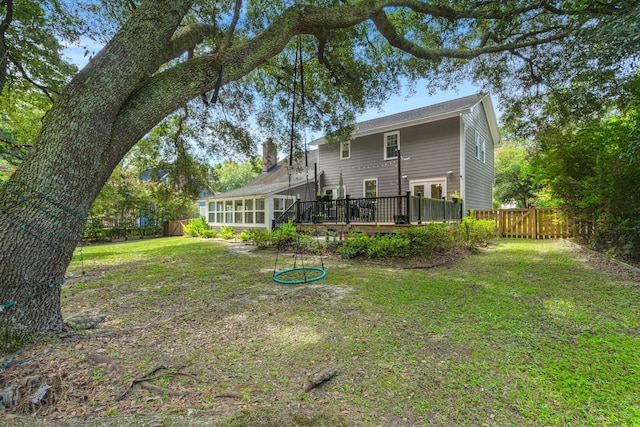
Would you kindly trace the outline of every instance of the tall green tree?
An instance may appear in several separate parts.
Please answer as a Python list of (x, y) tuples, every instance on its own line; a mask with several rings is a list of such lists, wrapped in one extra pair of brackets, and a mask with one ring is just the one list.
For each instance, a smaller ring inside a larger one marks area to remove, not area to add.
[(231, 160), (227, 160), (214, 166), (213, 171), (214, 182), (213, 185), (213, 190), (220, 193), (230, 191), (241, 187), (245, 185), (260, 174), (262, 170), (261, 158), (255, 157), (243, 163), (239, 163)]
[(504, 141), (502, 147), (496, 150), (495, 171), (494, 199), (499, 202), (507, 204), (513, 202), (520, 208), (528, 208), (536, 205), (536, 201), (538, 193), (541, 189), (539, 184), (536, 179), (535, 172), (530, 163), (530, 149), (526, 144), (509, 141)]
[(636, 149), (638, 145), (638, 126), (640, 122), (640, 111), (632, 104), (625, 111), (615, 110), (598, 120), (592, 120), (588, 123), (551, 123), (538, 134), (538, 150), (535, 165), (540, 177), (549, 187), (554, 196), (559, 199), (563, 210), (574, 219), (596, 224), (596, 233), (592, 242), (600, 248), (613, 250), (640, 263), (640, 194), (637, 189), (640, 178), (640, 156)]
[(189, 124), (188, 110), (184, 109), (171, 115), (147, 134), (130, 152), (123, 161), (139, 175), (147, 174), (152, 179), (157, 181), (161, 179), (175, 192), (196, 199), (205, 190), (211, 190), (210, 176), (211, 174), (210, 161), (205, 152), (199, 155), (193, 145), (198, 136), (194, 131), (194, 126)]
[(45, 114), (51, 107), (54, 100), (63, 88), (77, 71), (76, 67), (66, 61), (61, 53), (62, 49), (59, 39), (75, 40), (78, 36), (78, 23), (60, 2), (55, 0), (40, 1), (26, 0), (1, 0), (0, 6), (0, 160), (8, 164), (7, 168), (11, 169), (21, 162), (35, 141)]
[[(0, 329), (28, 334), (63, 329), (60, 305), (60, 287), (92, 202), (125, 154), (165, 117), (203, 94), (211, 105), (213, 92), (220, 94), (210, 113), (233, 116), (234, 120), (220, 121), (216, 131), (243, 134), (248, 126), (240, 119), (255, 110), (262, 129), (277, 134), (286, 126), (294, 92), (300, 95), (304, 81), (305, 108), (299, 108), (297, 117), (305, 126), (326, 133), (342, 128), (367, 106), (377, 104), (398, 89), (400, 79), (429, 78), (431, 88), (448, 87), (462, 76), (474, 75), (498, 86), (550, 52), (580, 51), (591, 43), (600, 22), (626, 26), (630, 7), (637, 11), (638, 1), (568, 2), (552, 3), (535, 0), (428, 2), (413, 0), (370, 0), (290, 2), (256, 0), (232, 1), (145, 0), (140, 2), (108, 1), (110, 10), (122, 10), (121, 19), (114, 19), (114, 31), (103, 49), (66, 86), (47, 113), (32, 151), (0, 191), (0, 304), (9, 307), (0, 313)], [(536, 81), (514, 80), (523, 89)], [(571, 69), (580, 64), (566, 63), (554, 70)], [(305, 73), (293, 72), (302, 59)], [(117, 7), (132, 4), (131, 9)]]

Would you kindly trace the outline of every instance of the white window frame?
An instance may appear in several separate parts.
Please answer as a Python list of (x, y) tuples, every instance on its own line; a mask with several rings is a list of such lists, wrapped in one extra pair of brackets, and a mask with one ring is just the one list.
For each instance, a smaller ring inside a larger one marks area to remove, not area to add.
[(243, 206), (244, 210), (243, 215), (243, 224), (254, 224), (255, 220), (255, 199), (251, 198), (247, 198), (243, 200)]
[[(295, 197), (291, 196), (286, 196), (278, 195), (273, 198), (273, 219), (277, 218), (287, 210), (296, 201)], [(277, 204), (281, 204), (281, 207), (277, 206)]]
[[(351, 141), (345, 141), (340, 144), (340, 158), (341, 160), (350, 159), (350, 154), (351, 150), (350, 149), (350, 145)], [(347, 148), (348, 155), (344, 157), (345, 145)]]
[[(207, 210), (208, 214), (206, 215), (207, 221), (207, 222), (211, 223), (215, 223), (216, 215), (216, 211), (215, 209), (216, 203), (215, 199), (214, 201), (210, 201), (206, 202), (205, 210)], [(211, 220), (213, 219), (214, 221)]]
[[(268, 200), (264, 198), (255, 198), (254, 201), (254, 224), (266, 224), (267, 216), (267, 212)], [(262, 222), (258, 218), (259, 215), (262, 219)], [(259, 204), (261, 204), (261, 208), (258, 207)]]
[(486, 163), (486, 141), (483, 137), (482, 141), (481, 154), (481, 161), (484, 163)]
[[(267, 202), (265, 198), (257, 197), (250, 197), (248, 198), (218, 199), (208, 201), (206, 206), (208, 211), (207, 219), (209, 223), (223, 225), (239, 225), (266, 224), (266, 210)], [(232, 209), (227, 210), (230, 202)], [(260, 210), (258, 207), (259, 204), (263, 206)], [(236, 221), (242, 216), (242, 221)], [(262, 217), (262, 222), (257, 218)]]
[(482, 134), (477, 130), (475, 130), (474, 140), (475, 144), (475, 157), (482, 162), (486, 164), (486, 140)]
[[(400, 151), (400, 131), (394, 131), (392, 132), (384, 133), (384, 160), (390, 160), (397, 159), (397, 152)], [(390, 136), (394, 136), (395, 134), (397, 141), (396, 156), (391, 157), (387, 156), (388, 150), (388, 140)]]
[[(441, 178), (431, 178), (427, 179), (411, 180), (409, 183), (409, 187), (411, 190), (413, 195), (417, 197), (417, 194), (413, 194), (414, 192), (414, 187), (417, 185), (423, 185), (426, 191), (427, 187), (430, 190), (431, 185), (436, 184), (442, 184), (442, 193), (444, 198), (447, 194), (447, 180), (446, 176)], [(429, 197), (428, 197), (424, 193), (422, 197), (429, 198), (431, 198), (429, 193)]]
[[(364, 198), (371, 197), (377, 197), (378, 195), (378, 178), (370, 178), (366, 179), (363, 179), (363, 196)], [(376, 191), (376, 195), (374, 196), (367, 196), (367, 194), (366, 183), (369, 181), (374, 181), (375, 183)]]

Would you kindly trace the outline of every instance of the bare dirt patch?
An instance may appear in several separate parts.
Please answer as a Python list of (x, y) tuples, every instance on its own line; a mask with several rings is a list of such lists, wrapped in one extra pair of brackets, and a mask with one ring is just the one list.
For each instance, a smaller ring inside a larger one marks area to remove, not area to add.
[(579, 254), (579, 259), (589, 268), (600, 271), (606, 272), (623, 280), (634, 282), (640, 286), (640, 266), (635, 265), (620, 261), (589, 249), (583, 246), (568, 240), (563, 240), (564, 244), (570, 247)]

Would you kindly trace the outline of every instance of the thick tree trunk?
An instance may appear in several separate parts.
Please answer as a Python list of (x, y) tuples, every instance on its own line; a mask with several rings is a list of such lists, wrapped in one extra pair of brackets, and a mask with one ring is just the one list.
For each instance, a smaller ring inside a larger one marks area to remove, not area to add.
[(74, 250), (81, 238), (86, 216), (93, 201), (114, 168), (139, 137), (159, 121), (141, 123), (132, 135), (114, 139), (112, 135), (120, 133), (114, 125), (122, 107), (144, 79), (158, 69), (158, 61), (190, 5), (191, 1), (158, 0), (144, 4), (94, 60), (72, 80), (46, 117), (33, 151), (8, 182), (0, 186), (0, 307), (0, 331), (32, 335), (39, 333), (63, 330), (60, 306), (61, 285)]
[(5, 308), (0, 314), (0, 329), (29, 334), (61, 330), (63, 326), (60, 309), (60, 291), (66, 269), (81, 238), (85, 220), (91, 204), (110, 173), (111, 167), (119, 159), (104, 159), (99, 163), (103, 147), (109, 143), (110, 127), (109, 120), (89, 119), (85, 121), (78, 117), (89, 114), (91, 107), (74, 109), (60, 108), (51, 111), (37, 145), (30, 157), (0, 191), (0, 302)]

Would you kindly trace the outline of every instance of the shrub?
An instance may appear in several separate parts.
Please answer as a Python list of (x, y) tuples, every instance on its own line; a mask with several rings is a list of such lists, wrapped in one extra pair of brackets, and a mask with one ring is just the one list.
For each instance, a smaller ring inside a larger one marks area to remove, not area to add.
[(345, 237), (343, 244), (338, 249), (338, 254), (344, 258), (350, 259), (368, 255), (369, 242), (371, 238), (367, 235), (363, 233), (348, 233)]
[(297, 240), (297, 230), (291, 219), (286, 223), (282, 224), (280, 228), (272, 231), (272, 240), (273, 244), (279, 247), (285, 247), (293, 245)]
[(196, 219), (191, 219), (187, 225), (183, 226), (183, 232), (184, 236), (191, 237), (200, 237), (203, 231), (209, 229), (207, 221), (203, 218)]
[(84, 239), (97, 239), (105, 237), (106, 231), (104, 227), (99, 219), (91, 218), (86, 223), (84, 234)]
[(640, 262), (640, 219), (626, 219), (622, 220), (612, 220), (599, 226), (592, 242), (596, 250), (608, 252), (613, 255), (635, 262)]
[(318, 240), (318, 239), (315, 235), (315, 231), (309, 228), (306, 232), (298, 233), (296, 245), (302, 250), (304, 251), (316, 253), (320, 252), (322, 245)]
[(403, 230), (402, 233), (410, 242), (408, 249), (409, 254), (429, 257), (434, 253), (443, 252), (452, 248), (454, 242), (450, 231), (450, 226), (446, 224), (436, 224), (432, 223), (422, 227), (410, 227)]
[(232, 226), (221, 226), (219, 235), (224, 239), (229, 239), (233, 238), (234, 234), (234, 227)]
[(214, 238), (217, 236), (217, 232), (215, 230), (211, 229), (206, 229), (208, 230), (202, 230), (200, 233), (200, 237), (207, 238)]
[(251, 230), (244, 230), (239, 234), (237, 235), (237, 239), (238, 237), (242, 242), (246, 242), (251, 240), (252, 236)]
[(263, 249), (273, 245), (273, 232), (266, 230), (250, 230), (246, 233), (249, 235), (249, 240), (252, 241), (255, 246), (260, 249)]
[(379, 236), (369, 239), (368, 243), (367, 254), (369, 257), (374, 259), (399, 257), (407, 255), (407, 250), (410, 244), (410, 240), (407, 238), (399, 234), (388, 234)]
[(472, 212), (471, 216), (464, 217), (458, 226), (454, 231), (454, 235), (458, 243), (470, 246), (486, 243), (490, 240), (495, 237), (495, 222), (492, 220), (480, 220), (476, 219)]

